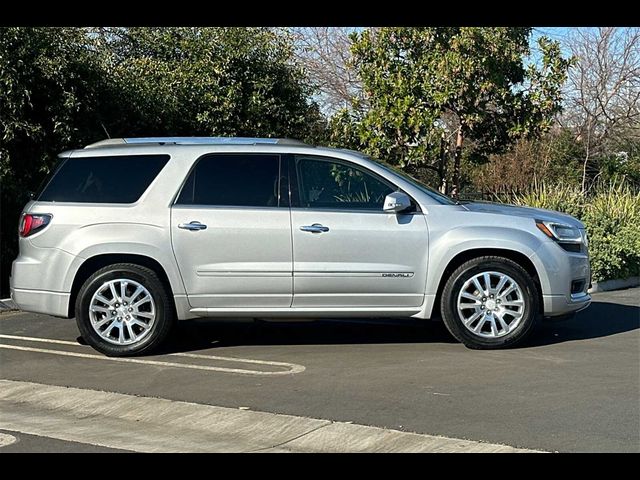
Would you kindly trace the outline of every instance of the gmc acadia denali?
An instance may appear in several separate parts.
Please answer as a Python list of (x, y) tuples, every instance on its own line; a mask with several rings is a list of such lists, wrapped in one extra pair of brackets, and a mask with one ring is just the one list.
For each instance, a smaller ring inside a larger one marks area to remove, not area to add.
[(168, 336), (176, 320), (204, 317), (411, 317), (425, 320), (439, 313), (453, 336), (471, 348), (510, 347), (525, 338), (538, 318), (565, 315), (589, 306), (590, 269), (584, 225), (573, 217), (552, 211), (486, 203), (458, 203), (384, 164), (353, 151), (314, 147), (292, 140), (247, 138), (191, 138), (114, 138), (61, 154), (59, 165), (39, 193), (25, 207), (20, 224), (19, 256), (12, 265), (11, 296), (20, 309), (75, 319), (83, 338), (95, 349), (113, 357), (151, 352)]

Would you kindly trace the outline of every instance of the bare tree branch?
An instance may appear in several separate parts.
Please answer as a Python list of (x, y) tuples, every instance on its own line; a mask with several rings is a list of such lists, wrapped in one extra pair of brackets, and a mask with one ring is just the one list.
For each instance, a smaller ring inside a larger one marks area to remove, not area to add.
[(594, 159), (603, 154), (608, 145), (622, 135), (629, 137), (637, 137), (640, 131), (640, 28), (621, 28), (604, 27), (596, 29), (588, 28), (576, 28), (568, 35), (567, 46), (577, 61), (570, 71), (565, 98), (565, 110), (559, 123), (576, 130), (576, 138), (583, 142), (585, 154), (583, 169), (583, 189), (585, 189), (589, 172), (597, 173), (597, 167), (590, 164)]
[(319, 91), (321, 105), (326, 114), (330, 115), (345, 107), (350, 106), (353, 99), (359, 97), (361, 93), (361, 85), (356, 72), (351, 65), (351, 40), (348, 36), (356, 30), (350, 27), (301, 27), (288, 29), (294, 36), (296, 48), (296, 58), (304, 66), (311, 81)]

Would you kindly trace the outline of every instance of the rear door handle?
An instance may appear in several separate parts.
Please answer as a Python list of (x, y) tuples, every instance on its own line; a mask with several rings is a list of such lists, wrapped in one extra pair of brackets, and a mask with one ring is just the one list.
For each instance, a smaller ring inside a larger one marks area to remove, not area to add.
[(193, 231), (203, 230), (207, 228), (207, 225), (203, 224), (198, 221), (192, 221), (189, 223), (182, 223), (178, 225), (178, 228)]
[(300, 229), (302, 231), (314, 233), (318, 233), (327, 232), (329, 231), (329, 228), (320, 224), (316, 223), (313, 224), (309, 226), (301, 226)]

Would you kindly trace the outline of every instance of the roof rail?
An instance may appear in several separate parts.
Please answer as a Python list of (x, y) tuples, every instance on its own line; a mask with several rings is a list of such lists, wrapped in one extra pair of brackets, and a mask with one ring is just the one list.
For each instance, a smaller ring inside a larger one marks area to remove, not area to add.
[(181, 145), (255, 145), (260, 144), (283, 145), (292, 145), (309, 146), (299, 140), (284, 138), (263, 138), (241, 137), (138, 137), (136, 138), (123, 138), (107, 139), (86, 146), (83, 148), (96, 148), (120, 145), (144, 145), (157, 144), (162, 145), (166, 144)]

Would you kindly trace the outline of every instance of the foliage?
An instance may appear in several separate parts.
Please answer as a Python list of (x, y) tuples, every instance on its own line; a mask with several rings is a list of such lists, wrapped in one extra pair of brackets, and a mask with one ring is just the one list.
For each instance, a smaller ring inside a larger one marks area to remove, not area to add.
[(469, 178), (472, 187), (487, 194), (495, 195), (507, 192), (523, 192), (529, 190), (532, 184), (543, 181), (548, 184), (554, 184), (559, 182), (575, 184), (580, 183), (581, 162), (582, 154), (580, 146), (575, 142), (575, 137), (569, 129), (555, 128), (538, 139), (522, 139), (518, 141), (507, 151), (501, 154), (490, 155), (487, 163), (479, 166), (467, 160), (463, 165), (463, 173)]
[(21, 180), (35, 173), (46, 172), (52, 166), (51, 151), (66, 148), (70, 143), (85, 135), (86, 121), (90, 111), (95, 108), (93, 84), (98, 83), (99, 74), (96, 61), (89, 48), (84, 32), (78, 29), (60, 28), (1, 28), (0, 33), (0, 179), (15, 178)]
[(611, 144), (599, 159), (599, 168), (598, 177), (602, 179), (611, 179), (618, 176), (623, 176), (629, 180), (635, 187), (640, 188), (640, 139), (635, 139), (630, 135)]
[(582, 192), (580, 185), (565, 185), (561, 184), (553, 186), (544, 183), (536, 185), (527, 194), (513, 195), (505, 199), (517, 204), (562, 211), (578, 218), (585, 224), (589, 237), (589, 245), (593, 280), (598, 281), (640, 275), (640, 192), (631, 188), (627, 181), (620, 179), (614, 179), (608, 182), (601, 182), (595, 185), (588, 194)]
[(461, 137), (470, 139), (469, 158), (485, 159), (488, 154), (501, 152), (518, 138), (536, 136), (550, 126), (554, 114), (560, 110), (560, 95), (569, 62), (561, 56), (559, 45), (543, 37), (539, 42), (541, 53), (541, 66), (525, 65), (525, 59), (529, 54), (530, 28), (471, 28), (435, 27), (423, 28), (390, 27), (366, 30), (353, 36), (353, 52), (364, 90), (364, 101), (354, 104), (350, 112), (343, 112), (334, 119), (332, 141), (338, 144), (353, 141), (371, 155), (402, 167), (439, 157), (438, 152), (443, 134), (449, 150), (454, 148), (452, 133), (461, 132)]
[(99, 36), (104, 67), (113, 80), (115, 90), (125, 95), (118, 104), (120, 120), (112, 125), (112, 136), (131, 135), (132, 130), (145, 135), (171, 134), (180, 135), (283, 136), (306, 138), (312, 121), (321, 121), (317, 105), (307, 103), (311, 90), (307, 83), (304, 70), (292, 63), (293, 49), (290, 38), (266, 28), (199, 28), (189, 27), (151, 28), (101, 29)]

